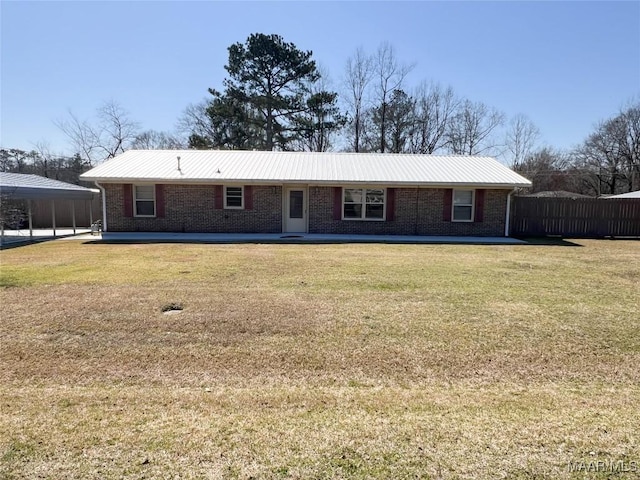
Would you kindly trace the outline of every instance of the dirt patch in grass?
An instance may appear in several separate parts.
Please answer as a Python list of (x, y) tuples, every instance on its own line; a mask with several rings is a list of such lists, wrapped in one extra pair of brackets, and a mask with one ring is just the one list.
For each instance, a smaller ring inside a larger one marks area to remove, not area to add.
[[(0, 301), (3, 307), (0, 328), (0, 478), (138, 478), (170, 475), (191, 478), (584, 478), (584, 472), (569, 472), (568, 463), (581, 461), (640, 462), (640, 372), (640, 321), (638, 317), (640, 243), (580, 241), (581, 249), (558, 246), (349, 245), (91, 245), (67, 240), (0, 251)], [(163, 315), (161, 306), (176, 303), (188, 306), (178, 315)], [(591, 472), (594, 478), (608, 478), (606, 473)]]

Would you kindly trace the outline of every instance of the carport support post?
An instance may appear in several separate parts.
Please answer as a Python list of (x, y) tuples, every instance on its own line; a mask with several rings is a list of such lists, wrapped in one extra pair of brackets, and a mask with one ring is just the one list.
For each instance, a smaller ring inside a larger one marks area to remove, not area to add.
[(76, 223), (75, 204), (75, 200), (72, 200), (71, 206), (72, 208), (72, 215), (73, 231), (74, 236), (76, 233)]
[(30, 240), (33, 240), (33, 231), (32, 212), (32, 203), (31, 199), (27, 199), (28, 207), (28, 218), (29, 224)]
[(53, 236), (55, 239), (56, 235), (56, 224), (55, 205), (55, 200), (52, 200), (51, 204), (52, 218), (52, 222)]
[(89, 206), (89, 212), (90, 222), (89, 226), (91, 227), (93, 224), (92, 207), (93, 198), (88, 202)]

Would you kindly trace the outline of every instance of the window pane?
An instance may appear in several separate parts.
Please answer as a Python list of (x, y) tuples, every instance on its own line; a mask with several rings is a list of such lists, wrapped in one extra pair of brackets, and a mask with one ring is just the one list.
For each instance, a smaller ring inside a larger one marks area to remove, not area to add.
[(362, 201), (362, 189), (346, 189), (344, 190), (345, 194), (345, 202), (349, 203), (353, 202), (354, 203), (361, 203)]
[(147, 186), (135, 186), (136, 198), (138, 200), (154, 200), (154, 185), (149, 185)]
[(471, 216), (472, 208), (471, 206), (454, 206), (453, 215), (453, 220), (471, 220)]
[(384, 203), (384, 190), (380, 189), (368, 189), (366, 192), (366, 203)]
[(289, 192), (289, 218), (303, 218), (303, 191), (297, 190)]
[(467, 205), (471, 205), (473, 197), (473, 192), (468, 190), (454, 190), (454, 197), (453, 201), (454, 205), (458, 204)]
[(154, 201), (136, 201), (136, 215), (143, 216), (151, 216), (155, 215), (154, 208)]
[(384, 205), (380, 204), (368, 204), (366, 207), (366, 218), (381, 219), (383, 218), (384, 214)]
[(345, 204), (344, 207), (344, 218), (361, 218), (362, 216), (362, 205), (360, 204)]
[(226, 187), (226, 207), (242, 207), (242, 187)]

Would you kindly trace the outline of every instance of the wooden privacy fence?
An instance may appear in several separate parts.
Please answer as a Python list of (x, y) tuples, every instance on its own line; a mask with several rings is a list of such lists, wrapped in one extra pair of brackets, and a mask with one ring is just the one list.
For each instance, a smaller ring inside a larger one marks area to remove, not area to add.
[(519, 197), (512, 198), (512, 205), (510, 225), (510, 236), (557, 236), (579, 238), (624, 237), (640, 237), (640, 199), (572, 198), (551, 198)]
[(101, 195), (94, 195), (93, 200), (70, 200), (66, 199), (46, 200), (32, 200), (32, 218), (33, 228), (52, 228), (52, 213), (51, 204), (55, 201), (56, 227), (71, 227), (73, 223), (73, 214), (75, 209), (76, 223), (77, 227), (89, 227), (93, 221), (102, 218)]

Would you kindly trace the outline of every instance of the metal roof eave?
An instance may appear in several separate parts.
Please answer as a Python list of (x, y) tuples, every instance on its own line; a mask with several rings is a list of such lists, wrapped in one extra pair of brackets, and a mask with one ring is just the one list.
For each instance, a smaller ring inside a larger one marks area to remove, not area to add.
[(79, 200), (84, 199), (88, 200), (92, 199), (94, 195), (99, 194), (99, 190), (95, 189), (88, 189), (84, 190), (70, 189), (69, 190), (25, 187), (8, 187), (4, 186), (0, 188), (0, 195), (5, 196), (11, 199), (24, 200), (32, 199), (33, 200), (48, 200), (62, 199)]
[(531, 182), (496, 183), (484, 182), (413, 182), (355, 180), (349, 181), (300, 179), (271, 179), (267, 180), (218, 178), (204, 179), (184, 179), (150, 178), (131, 177), (127, 178), (99, 177), (82, 177), (83, 180), (101, 183), (133, 183), (186, 184), (198, 185), (217, 184), (234, 184), (270, 186), (279, 185), (298, 185), (331, 186), (354, 185), (376, 185), (390, 187), (418, 188), (467, 187), (492, 189), (493, 188), (499, 189), (520, 187), (524, 188), (533, 186)]

